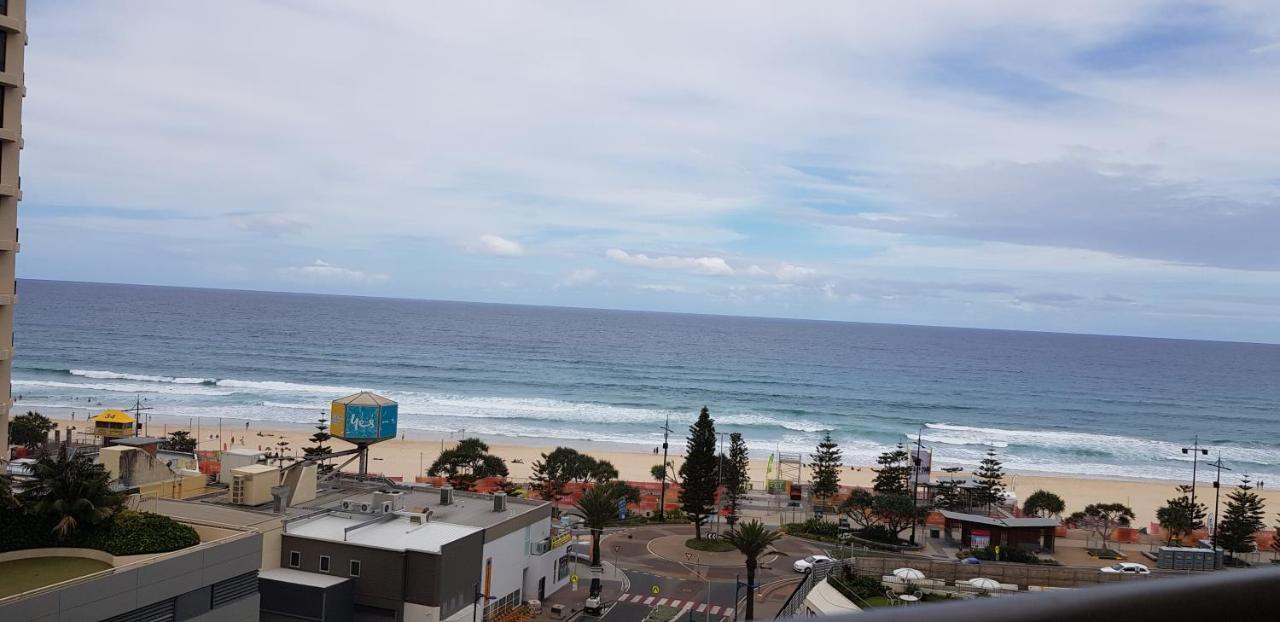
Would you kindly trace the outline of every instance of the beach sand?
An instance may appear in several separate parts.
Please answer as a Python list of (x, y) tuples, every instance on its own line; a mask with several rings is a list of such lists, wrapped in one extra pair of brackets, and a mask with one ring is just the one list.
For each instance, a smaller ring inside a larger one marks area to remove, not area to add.
[[(1015, 472), (1006, 476), (1006, 486), (1021, 501), (1037, 490), (1043, 489), (1057, 494), (1064, 499), (1068, 513), (1083, 509), (1088, 503), (1121, 502), (1133, 508), (1137, 519), (1133, 527), (1144, 527), (1156, 520), (1155, 510), (1176, 494), (1175, 487), (1186, 482), (1117, 477), (1105, 478), (1025, 472)], [(315, 432), (314, 426), (257, 421), (234, 420), (224, 419), (220, 428), (216, 420), (204, 419), (196, 426), (195, 421), (184, 418), (154, 417), (150, 422), (149, 435), (162, 436), (179, 429), (199, 429), (200, 449), (222, 449), (224, 444), (217, 437), (220, 429), (227, 446), (272, 449), (282, 440), (289, 442), (288, 449), (300, 456), (302, 447), (312, 445), (308, 438)], [(408, 481), (428, 467), (444, 448), (450, 447), (465, 434), (444, 437), (405, 429), (405, 436), (376, 444), (371, 449), (370, 471), (403, 478)], [(572, 444), (574, 448), (599, 459), (607, 459), (617, 468), (622, 479), (651, 481), (650, 469), (661, 462), (661, 456), (626, 445), (584, 441)], [(518, 439), (479, 435), (490, 447), (490, 452), (506, 460), (512, 478), (522, 482), (529, 477), (532, 465), (543, 453), (554, 449), (555, 443), (546, 439)], [(851, 466), (842, 470), (841, 482), (846, 485), (869, 486), (874, 473), (869, 466)], [(1197, 494), (1212, 515), (1214, 505), (1211, 469), (1201, 466)], [(58, 421), (60, 430), (76, 425), (78, 435), (86, 428), (82, 410), (74, 421), (69, 418), (70, 412), (55, 412), (45, 408), (47, 415)], [(1280, 492), (1266, 490), (1261, 493), (1267, 504), (1266, 524), (1273, 527), (1280, 508)], [(678, 470), (686, 439), (672, 435), (669, 458)], [(761, 483), (765, 479), (766, 459), (752, 459), (751, 480)], [(1224, 476), (1222, 502), (1224, 509), (1227, 494), (1238, 481)], [(334, 439), (329, 443), (336, 450), (351, 448), (346, 442)], [(935, 471), (934, 478), (947, 476)], [(345, 470), (355, 470), (354, 462)]]

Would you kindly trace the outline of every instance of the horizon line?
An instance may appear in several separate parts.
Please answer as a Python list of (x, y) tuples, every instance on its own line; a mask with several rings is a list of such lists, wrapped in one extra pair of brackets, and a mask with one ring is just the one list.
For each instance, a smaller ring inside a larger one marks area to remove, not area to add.
[(1275, 342), (1222, 339), (1202, 339), (1182, 337), (1133, 335), (1113, 333), (1095, 333), (986, 327), (938, 324), (919, 324), (849, 320), (785, 316), (749, 315), (661, 310), (502, 302), (362, 294), (340, 294), (300, 291), (255, 289), (224, 287), (204, 287), (184, 285), (55, 279), (26, 277), (15, 277), (16, 281), (33, 281), (38, 282), (199, 290), (264, 294), (279, 294), (305, 296), (351, 298), (459, 304), (472, 304), (536, 308), (677, 315), (718, 318), (812, 322), (907, 328), (949, 329), (1046, 335), (1053, 335), (1215, 343), (1266, 346), (1280, 346), (1280, 341)]

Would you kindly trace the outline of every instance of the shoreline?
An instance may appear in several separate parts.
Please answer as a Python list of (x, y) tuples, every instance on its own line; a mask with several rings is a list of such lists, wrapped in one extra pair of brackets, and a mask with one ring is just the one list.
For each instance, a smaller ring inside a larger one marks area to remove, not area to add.
[[(637, 451), (635, 445), (590, 441), (566, 443), (550, 439), (506, 437), (480, 434), (439, 435), (424, 431), (402, 430), (402, 436), (373, 445), (370, 452), (370, 470), (412, 481), (446, 448), (462, 438), (476, 436), (490, 445), (490, 452), (505, 459), (513, 480), (528, 481), (534, 460), (558, 446), (569, 446), (600, 459), (607, 459), (617, 468), (622, 479), (651, 482), (650, 467), (661, 463), (660, 456), (647, 451)], [(1132, 507), (1136, 516), (1133, 526), (1140, 529), (1155, 521), (1155, 510), (1176, 494), (1176, 487), (1190, 481), (1123, 476), (1079, 476), (1070, 474), (1006, 470), (1005, 486), (1021, 502), (1039, 488), (1053, 492), (1065, 499), (1068, 515), (1090, 503), (1121, 502)], [(254, 448), (273, 449), (281, 439), (289, 443), (288, 448), (301, 456), (301, 448), (312, 444), (308, 439), (315, 431), (315, 424), (252, 421), (223, 419), (221, 424), (227, 446)], [(149, 436), (161, 436), (195, 422), (194, 418), (156, 415), (150, 418)], [(841, 472), (841, 485), (869, 486), (874, 475), (873, 466), (845, 464)], [(61, 431), (75, 425), (78, 436), (85, 428), (85, 420), (78, 409), (75, 421), (70, 419), (71, 409), (44, 409), (46, 415), (58, 422)], [(223, 441), (218, 438), (218, 426), (203, 420), (199, 428), (201, 450), (222, 449)], [(1197, 495), (1212, 515), (1214, 488), (1206, 470), (1198, 483)], [(671, 438), (669, 459), (679, 470), (684, 450), (684, 436)], [(764, 482), (766, 458), (752, 455), (750, 470), (752, 482)], [(1280, 493), (1266, 490), (1260, 493), (1266, 501), (1269, 518), (1280, 506)], [(335, 439), (328, 442), (336, 448), (347, 448), (347, 442)], [(1234, 488), (1234, 483), (1224, 482), (1223, 494)], [(935, 471), (934, 481), (947, 475)], [(806, 480), (809, 475), (807, 465), (802, 476)]]

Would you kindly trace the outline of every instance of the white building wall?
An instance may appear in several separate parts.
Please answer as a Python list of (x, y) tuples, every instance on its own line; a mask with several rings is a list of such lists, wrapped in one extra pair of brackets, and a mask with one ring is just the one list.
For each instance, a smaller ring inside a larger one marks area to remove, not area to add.
[[(508, 534), (494, 541), (485, 543), (483, 550), (484, 559), (482, 563), (479, 584), (484, 591), (486, 567), (491, 563), (489, 597), (501, 598), (518, 589), (523, 589), (524, 572), (528, 565), (529, 547), (527, 543), (528, 529), (526, 528)], [(522, 595), (521, 600), (527, 600), (527, 596)]]
[(439, 622), (439, 607), (428, 606), (408, 602), (404, 602), (401, 620), (404, 622)]

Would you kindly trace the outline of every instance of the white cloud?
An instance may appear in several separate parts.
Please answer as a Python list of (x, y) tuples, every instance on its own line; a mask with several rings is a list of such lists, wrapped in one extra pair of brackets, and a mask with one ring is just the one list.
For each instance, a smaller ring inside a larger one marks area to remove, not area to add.
[(711, 256), (677, 256), (673, 255), (655, 256), (650, 256), (640, 253), (629, 253), (621, 249), (613, 248), (606, 252), (607, 257), (624, 264), (640, 267), (684, 272), (692, 274), (717, 276), (732, 275), (735, 271), (723, 257)]
[(785, 283), (795, 283), (811, 279), (819, 274), (817, 269), (786, 263), (767, 269), (753, 263), (746, 271), (748, 275), (761, 278), (772, 278)]
[(491, 234), (486, 234), (480, 236), (466, 246), (473, 252), (503, 257), (515, 257), (523, 255), (525, 251), (521, 244), (515, 241)]
[(581, 268), (575, 270), (559, 283), (558, 286), (565, 287), (573, 287), (594, 282), (599, 278), (600, 274), (597, 270), (589, 268)]
[(373, 273), (334, 265), (318, 259), (312, 265), (284, 268), (279, 271), (285, 277), (293, 280), (332, 283), (378, 283), (388, 281), (390, 276), (380, 273)]

